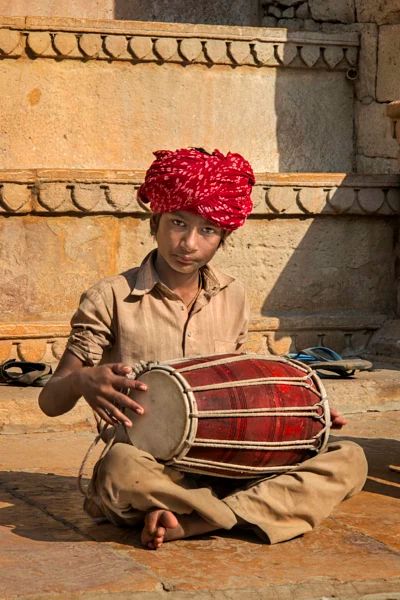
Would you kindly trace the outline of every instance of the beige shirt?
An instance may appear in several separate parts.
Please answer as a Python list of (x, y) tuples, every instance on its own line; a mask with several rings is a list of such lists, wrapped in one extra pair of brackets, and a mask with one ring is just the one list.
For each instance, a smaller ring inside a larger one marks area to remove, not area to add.
[(160, 281), (154, 266), (155, 250), (144, 259), (141, 266), (116, 276), (104, 279), (88, 290), (81, 298), (79, 307), (71, 321), (72, 331), (66, 347), (87, 365), (96, 365), (100, 363), (119, 362), (133, 364), (141, 360), (149, 361), (153, 360), (164, 361), (182, 357), (207, 355), (238, 350), (246, 339), (249, 317), (249, 310), (243, 286), (233, 278), (206, 265), (201, 270), (203, 287), (190, 313), (181, 299)]

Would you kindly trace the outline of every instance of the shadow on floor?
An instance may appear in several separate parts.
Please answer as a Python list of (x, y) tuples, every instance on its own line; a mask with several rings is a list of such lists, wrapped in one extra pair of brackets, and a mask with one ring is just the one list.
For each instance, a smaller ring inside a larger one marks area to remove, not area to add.
[[(109, 523), (95, 524), (82, 510), (82, 496), (78, 490), (75, 477), (51, 474), (8, 471), (0, 473), (0, 503), (4, 504), (0, 511), (0, 526), (12, 529), (14, 534), (36, 540), (73, 542), (86, 540), (115, 542), (141, 548), (140, 530), (119, 528)], [(360, 444), (366, 453), (369, 464), (369, 478), (365, 487), (366, 491), (400, 499), (400, 474), (389, 470), (388, 464), (400, 464), (400, 442), (392, 439), (376, 438), (362, 438), (335, 436), (335, 439), (349, 440)], [(231, 532), (223, 532), (224, 537), (233, 537), (255, 543), (260, 543), (259, 539), (251, 532), (235, 530)]]
[[(143, 549), (140, 539), (140, 528), (120, 528), (108, 522), (97, 524), (82, 510), (83, 498), (78, 490), (76, 477), (64, 476), (49, 473), (45, 474), (41, 473), (17, 472), (0, 472), (0, 527), (10, 528), (17, 535), (39, 541), (76, 542), (89, 540), (119, 543)], [(217, 532), (225, 537), (231, 537), (259, 544), (261, 540), (251, 531), (235, 530), (231, 532)], [(208, 540), (212, 535), (197, 536)]]
[(339, 436), (334, 435), (334, 440), (347, 440), (352, 441), (362, 446), (366, 455), (369, 467), (368, 472), (368, 478), (364, 488), (365, 491), (392, 497), (396, 498), (400, 498), (400, 474), (389, 469), (390, 464), (400, 465), (400, 441), (394, 439), (378, 438), (366, 438)]

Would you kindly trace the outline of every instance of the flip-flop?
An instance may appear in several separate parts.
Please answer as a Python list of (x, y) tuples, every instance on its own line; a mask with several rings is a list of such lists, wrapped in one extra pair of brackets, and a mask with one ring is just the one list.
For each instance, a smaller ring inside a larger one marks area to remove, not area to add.
[(11, 359), (0, 365), (0, 383), (6, 383), (7, 385), (28, 386), (36, 386), (43, 387), (52, 375), (52, 370), (51, 366), (44, 363), (40, 363), (21, 361)]
[(334, 373), (342, 377), (349, 377), (354, 375), (355, 371), (371, 370), (373, 366), (371, 362), (357, 357), (351, 358), (344, 358), (332, 349), (321, 346), (304, 349), (297, 353), (292, 353), (288, 354), (289, 358), (302, 362), (311, 366), (323, 376), (325, 374), (319, 371)]

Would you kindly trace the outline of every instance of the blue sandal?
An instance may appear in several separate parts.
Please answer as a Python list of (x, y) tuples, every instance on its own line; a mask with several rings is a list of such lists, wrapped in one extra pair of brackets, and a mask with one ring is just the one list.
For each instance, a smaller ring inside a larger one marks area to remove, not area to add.
[(360, 371), (371, 370), (373, 366), (372, 362), (359, 358), (343, 358), (340, 354), (329, 348), (321, 346), (317, 346), (304, 349), (296, 353), (290, 353), (286, 356), (291, 359), (300, 361), (310, 366), (323, 376), (328, 376), (322, 372), (334, 373), (341, 377), (349, 377), (354, 375), (355, 371)]

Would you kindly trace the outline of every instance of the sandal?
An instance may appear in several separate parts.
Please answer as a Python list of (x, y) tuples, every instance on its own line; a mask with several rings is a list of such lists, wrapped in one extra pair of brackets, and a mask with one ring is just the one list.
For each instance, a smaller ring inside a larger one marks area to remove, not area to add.
[(311, 366), (322, 376), (328, 376), (320, 371), (334, 373), (341, 377), (349, 377), (354, 375), (355, 371), (360, 371), (371, 370), (373, 366), (371, 362), (357, 357), (353, 358), (344, 358), (332, 349), (321, 346), (307, 348), (297, 353), (293, 353), (287, 354), (288, 358), (302, 362)]
[(4, 383), (9, 385), (26, 386), (36, 386), (43, 387), (50, 378), (52, 374), (52, 370), (51, 366), (43, 363), (38, 363), (14, 360), (15, 359), (11, 359), (0, 365), (0, 383)]

